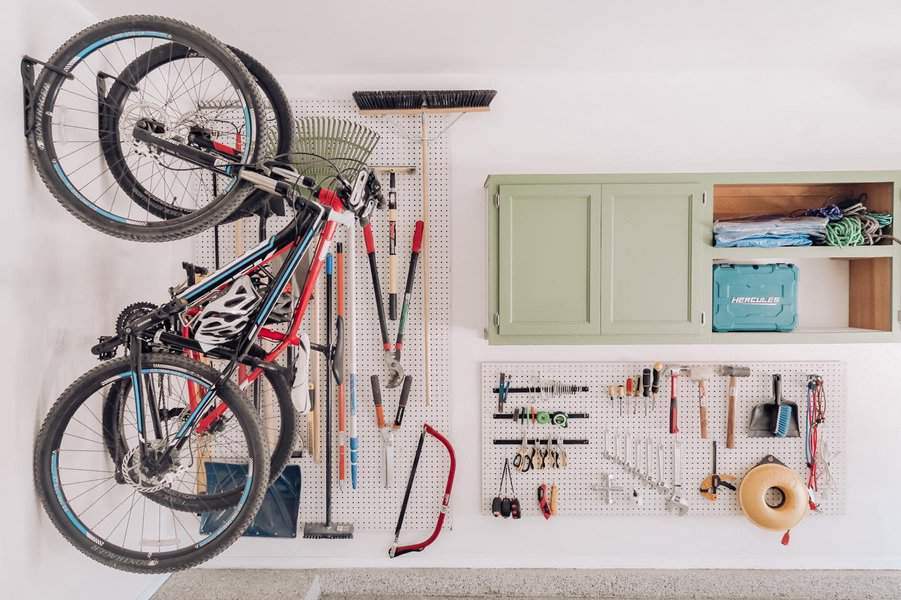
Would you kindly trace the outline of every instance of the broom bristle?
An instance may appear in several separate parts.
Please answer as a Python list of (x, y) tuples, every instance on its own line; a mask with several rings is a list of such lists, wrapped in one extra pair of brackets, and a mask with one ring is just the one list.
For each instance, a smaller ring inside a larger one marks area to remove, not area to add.
[(307, 523), (304, 527), (303, 537), (307, 539), (353, 539), (353, 525), (349, 524), (333, 523), (329, 525), (322, 523)]
[(449, 109), (458, 108), (488, 107), (496, 94), (496, 90), (398, 90), (396, 91), (358, 91), (353, 93), (353, 97), (359, 109), (364, 110), (395, 110), (433, 108)]

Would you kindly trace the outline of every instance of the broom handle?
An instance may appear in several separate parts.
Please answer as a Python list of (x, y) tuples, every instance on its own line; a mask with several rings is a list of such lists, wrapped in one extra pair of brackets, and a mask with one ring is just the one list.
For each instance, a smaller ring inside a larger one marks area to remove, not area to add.
[(429, 341), (429, 276), (430, 278), (428, 244), (429, 238), (428, 234), (429, 226), (429, 187), (428, 164), (428, 147), (429, 143), (426, 115), (424, 111), (421, 115), (421, 172), (423, 233), (421, 257), (422, 262), (423, 298), (422, 310), (423, 334), (424, 382), (425, 405), (430, 407), (430, 377), (429, 358), (430, 354)]

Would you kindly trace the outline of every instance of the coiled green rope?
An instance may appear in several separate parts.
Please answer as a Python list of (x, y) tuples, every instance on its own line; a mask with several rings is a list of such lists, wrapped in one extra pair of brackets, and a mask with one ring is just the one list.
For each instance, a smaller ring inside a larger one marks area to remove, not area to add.
[(892, 215), (888, 213), (879, 213), (861, 212), (857, 214), (847, 214), (839, 220), (831, 222), (826, 225), (826, 245), (844, 247), (849, 246), (872, 245), (882, 238), (882, 229), (892, 223)]

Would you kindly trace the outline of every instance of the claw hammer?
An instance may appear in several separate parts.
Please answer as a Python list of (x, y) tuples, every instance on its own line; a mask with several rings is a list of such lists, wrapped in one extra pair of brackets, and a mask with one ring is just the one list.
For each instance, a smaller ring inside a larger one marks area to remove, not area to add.
[(690, 370), (687, 366), (674, 365), (670, 365), (666, 368), (670, 373), (671, 384), (670, 397), (669, 430), (671, 434), (679, 434), (678, 421), (678, 381), (679, 375), (688, 374)]
[(727, 434), (726, 447), (730, 449), (734, 448), (734, 432), (735, 412), (736, 396), (735, 392), (736, 386), (736, 379), (739, 377), (746, 377), (750, 376), (750, 369), (746, 366), (723, 365), (719, 367), (718, 372), (720, 375), (729, 377), (727, 399)]

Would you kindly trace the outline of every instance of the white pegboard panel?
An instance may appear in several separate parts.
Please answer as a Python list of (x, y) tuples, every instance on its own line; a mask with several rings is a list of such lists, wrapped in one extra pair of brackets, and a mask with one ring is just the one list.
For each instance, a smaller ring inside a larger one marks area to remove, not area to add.
[[(453, 117), (432, 115), (428, 119), (430, 204), (428, 234), (431, 403), (425, 407), (422, 312), (423, 264), (420, 260), (405, 335), (402, 361), (405, 371), (414, 378), (402, 429), (395, 433), (394, 487), (386, 490), (383, 485), (381, 442), (375, 420), (369, 376), (380, 375), (386, 420), (392, 422), (401, 388), (388, 389), (369, 268), (360, 229), (356, 233), (356, 264), (350, 268), (355, 281), (357, 390), (360, 481), (357, 490), (350, 490), (349, 461), (346, 487), (342, 491), (337, 482), (338, 442), (335, 425), (333, 432), (333, 521), (353, 523), (357, 529), (393, 530), (422, 425), (425, 421), (449, 435), (449, 353), (448, 349), (449, 313), (449, 208), (448, 145), (445, 137), (437, 137)], [(398, 219), (397, 244), (400, 302), (409, 259), (414, 222), (421, 218), (420, 121), (419, 116), (362, 117), (351, 100), (292, 100), (295, 117), (328, 116), (350, 119), (376, 131), (381, 137), (368, 163), (380, 166), (414, 166), (416, 171), (397, 174)], [(433, 439), (427, 438), (407, 512), (405, 530), (433, 528), (446, 481), (448, 461), (444, 448)], [(324, 460), (318, 465), (308, 456), (295, 461), (303, 467), (300, 522), (320, 522), (324, 520), (325, 472)], [(258, 220), (250, 217), (237, 225), (231, 224), (220, 226), (220, 258), (222, 265), (235, 255), (235, 231), (240, 226), (246, 250), (258, 244)], [(378, 211), (372, 218), (384, 304), (387, 313), (388, 275), (388, 236), (387, 211)], [(194, 247), (194, 262), (209, 267), (215, 266), (214, 234), (211, 230), (198, 237)], [(270, 218), (267, 228), (270, 235), (288, 223), (286, 218)], [(319, 278), (317, 292), (321, 300), (321, 319), (325, 324), (324, 275)], [(300, 415), (299, 446), (304, 448), (306, 436), (306, 417)], [(394, 340), (398, 321), (389, 321), (389, 339)], [(325, 410), (322, 404), (321, 440), (325, 441)], [(319, 374), (320, 397), (324, 403), (324, 373)], [(335, 241), (347, 242), (346, 231), (341, 227)], [(379, 174), (387, 195), (387, 174)], [(333, 407), (333, 423), (337, 424), (337, 412)], [(309, 331), (309, 317), (303, 329)]]
[[(635, 462), (644, 467), (646, 443), (663, 448), (664, 478), (669, 487), (672, 482), (674, 436), (669, 434), (670, 376), (664, 373), (655, 407), (645, 416), (643, 399), (637, 402), (633, 413), (608, 398), (608, 387), (623, 384), (628, 376), (640, 375), (643, 368), (654, 368), (650, 363), (509, 363), (489, 362), (481, 365), (481, 443), (482, 457), (481, 508), (487, 514), (498, 489), (505, 457), (512, 462), (519, 446), (494, 445), (494, 439), (548, 438), (589, 439), (589, 445), (564, 446), (570, 463), (563, 469), (534, 470), (524, 473), (513, 470), (513, 482), (525, 516), (539, 516), (535, 494), (540, 483), (558, 483), (558, 514), (616, 514), (649, 515), (671, 514), (666, 507), (666, 495), (604, 454), (605, 439), (611, 453), (616, 435), (622, 457), (625, 433), (640, 442)], [(805, 481), (808, 474), (804, 456), (804, 441), (807, 375), (817, 374), (823, 377), (826, 396), (826, 421), (819, 428), (820, 445), (827, 444), (831, 455), (831, 487), (821, 492), (821, 514), (843, 514), (845, 499), (844, 443), (845, 437), (845, 379), (843, 362), (762, 362), (740, 363), (750, 368), (751, 376), (736, 379), (735, 449), (726, 449), (727, 377), (716, 375), (708, 382), (709, 440), (700, 439), (698, 386), (685, 375), (678, 379), (680, 441), (682, 445), (682, 495), (689, 505), (689, 513), (702, 515), (737, 514), (740, 510), (735, 492), (721, 490), (716, 502), (707, 501), (698, 492), (701, 483), (712, 469), (712, 440), (718, 441), (718, 473), (742, 476), (769, 453), (800, 474)], [(511, 377), (511, 387), (527, 387), (549, 382), (589, 387), (589, 391), (554, 397), (550, 394), (509, 394), (504, 412), (511, 413), (515, 408), (533, 406), (540, 410), (590, 414), (588, 419), (570, 420), (567, 428), (534, 424), (520, 425), (510, 420), (495, 419), (498, 398), (495, 390), (501, 371)], [(801, 438), (753, 438), (746, 436), (752, 408), (772, 399), (772, 374), (782, 374), (784, 400), (797, 403), (800, 410)], [(608, 505), (598, 488), (601, 473), (609, 474), (613, 486), (625, 489), (613, 494), (614, 502)], [(641, 505), (629, 499), (634, 488), (641, 494)], [(651, 471), (657, 479), (656, 453), (652, 451)], [(690, 363), (683, 366), (701, 366), (706, 363)]]

